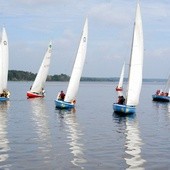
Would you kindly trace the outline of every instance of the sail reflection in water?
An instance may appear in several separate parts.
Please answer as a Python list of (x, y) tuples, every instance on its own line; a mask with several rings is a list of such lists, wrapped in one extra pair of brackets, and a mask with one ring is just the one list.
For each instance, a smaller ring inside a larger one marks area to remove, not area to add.
[(68, 137), (68, 143), (70, 146), (71, 153), (72, 153), (74, 157), (73, 156), (72, 164), (81, 168), (82, 170), (83, 168), (82, 164), (85, 163), (86, 163), (86, 159), (84, 157), (84, 152), (83, 154), (84, 149), (84, 145), (81, 142), (81, 136), (83, 136), (82, 131), (81, 133), (80, 127), (76, 120), (75, 110), (73, 109), (70, 111), (62, 110), (58, 110), (59, 112), (60, 117), (63, 118), (64, 121), (67, 126), (67, 130), (68, 134), (67, 139)]
[(138, 124), (136, 120), (129, 117), (127, 117), (126, 120), (126, 128), (125, 132), (126, 136), (126, 141), (125, 145), (126, 149), (125, 151), (127, 154), (125, 158), (126, 163), (129, 167), (126, 169), (143, 169), (145, 160), (141, 158), (141, 151), (142, 139), (140, 137), (138, 126)]
[(45, 162), (51, 161), (49, 160), (51, 159), (50, 156), (51, 154), (48, 153), (51, 151), (52, 146), (51, 141), (51, 137), (49, 129), (49, 124), (48, 120), (49, 120), (47, 113), (48, 113), (45, 106), (45, 102), (43, 98), (35, 98), (33, 99), (29, 99), (29, 100), (31, 104), (33, 115), (33, 121), (35, 122), (35, 126), (36, 132), (38, 136), (37, 141), (39, 144), (39, 148), (42, 153), (40, 154), (43, 155), (44, 161)]
[(10, 166), (7, 162), (8, 156), (9, 158), (8, 151), (10, 150), (9, 145), (9, 141), (7, 137), (7, 110), (9, 106), (9, 101), (1, 103), (0, 104), (0, 169), (3, 168), (9, 168)]
[(168, 115), (170, 118), (170, 104), (168, 102)]

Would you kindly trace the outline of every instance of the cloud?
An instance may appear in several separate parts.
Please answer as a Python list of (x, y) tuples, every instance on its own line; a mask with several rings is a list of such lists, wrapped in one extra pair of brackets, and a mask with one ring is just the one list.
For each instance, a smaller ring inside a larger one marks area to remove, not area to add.
[[(94, 18), (98, 20), (102, 23), (102, 22), (106, 23), (110, 25), (110, 24), (114, 26), (118, 24), (120, 25), (128, 23), (131, 17), (131, 14), (127, 12), (129, 7), (127, 8), (126, 8), (122, 6), (116, 6), (112, 3), (101, 3), (99, 4), (98, 4), (94, 6), (90, 9), (89, 14)], [(121, 15), (117, 15), (120, 13), (121, 13)]]
[(158, 59), (162, 59), (160, 60), (164, 59), (168, 59), (169, 57), (170, 52), (170, 48), (165, 47), (163, 48), (156, 48), (151, 51), (147, 51), (145, 52), (148, 58), (149, 57), (150, 59), (150, 56), (154, 56), (155, 60), (157, 58)]
[[(70, 73), (80, 38), (86, 15), (89, 17), (89, 39), (88, 44), (86, 65), (87, 67), (83, 72), (88, 75), (101, 76), (119, 75), (124, 60), (129, 60), (136, 7), (136, 1), (128, 0), (85, 0), (48, 0), (16, 0), (10, 1), (2, 0), (0, 8), (0, 25), (5, 24), (8, 34), (11, 54), (10, 52), (10, 67), (18, 69), (31, 69), (30, 71), (36, 72), (38, 68), (49, 41), (53, 40), (53, 53), (52, 58), (53, 62), (51, 63), (50, 74), (59, 73)], [(143, 23), (145, 55), (145, 66), (144, 70), (149, 70), (145, 74), (148, 76), (154, 76), (155, 72), (150, 72), (150, 62), (157, 58), (156, 66), (158, 66), (159, 61), (163, 56), (167, 60), (169, 59), (164, 56), (168, 56), (169, 40), (168, 36), (169, 32), (170, 23), (169, 19), (170, 15), (170, 4), (168, 0), (157, 1), (151, 0), (140, 0)], [(34, 59), (34, 64), (31, 68), (18, 62), (23, 59), (23, 56), (28, 63)], [(103, 64), (108, 68), (101, 71)]]
[(143, 5), (143, 8), (145, 9), (142, 10), (144, 15), (147, 16), (145, 19), (150, 19), (150, 18), (158, 20), (162, 19), (160, 18), (165, 18), (170, 16), (170, 12), (169, 10), (170, 6), (169, 2), (167, 3), (164, 2), (166, 1), (158, 1), (160, 2), (156, 1), (149, 1)]

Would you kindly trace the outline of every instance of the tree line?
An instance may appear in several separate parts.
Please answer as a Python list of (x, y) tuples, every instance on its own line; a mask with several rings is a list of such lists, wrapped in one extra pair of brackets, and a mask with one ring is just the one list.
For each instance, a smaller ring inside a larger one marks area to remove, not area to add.
[[(8, 76), (8, 80), (11, 81), (34, 81), (37, 74), (30, 72), (26, 71), (10, 70), (9, 69)], [(104, 78), (100, 77), (102, 78), (94, 77), (83, 77), (82, 76), (81, 81), (101, 81), (114, 82), (118, 82), (119, 80), (119, 78), (118, 77), (108, 78)], [(47, 81), (69, 81), (70, 78), (71, 77), (65, 74), (61, 74), (59, 75), (48, 75), (47, 77)], [(162, 82), (166, 81), (166, 79), (143, 79), (144, 82)], [(124, 81), (127, 82), (127, 78), (125, 78)]]
[[(9, 69), (8, 76), (8, 80), (11, 81), (34, 81), (37, 74), (30, 72), (26, 71), (10, 70)], [(70, 77), (65, 74), (61, 74), (59, 75), (48, 75), (47, 77), (47, 81), (69, 81)]]
[[(27, 71), (9, 70), (8, 75), (8, 80), (11, 81), (34, 81), (37, 74), (30, 72)], [(65, 74), (61, 74), (59, 75), (48, 75), (47, 77), (47, 81), (69, 81), (70, 78), (71, 77)], [(88, 77), (83, 77), (82, 76), (81, 81), (118, 81), (118, 78), (104, 78)]]

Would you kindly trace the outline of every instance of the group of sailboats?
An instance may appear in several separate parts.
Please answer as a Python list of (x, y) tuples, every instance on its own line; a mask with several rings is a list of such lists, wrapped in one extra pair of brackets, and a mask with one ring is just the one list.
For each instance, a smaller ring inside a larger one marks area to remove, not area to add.
[[(55, 101), (56, 108), (66, 109), (75, 107), (76, 99), (76, 95), (78, 91), (79, 87), (80, 80), (82, 73), (85, 60), (86, 56), (87, 45), (88, 35), (88, 19), (86, 19), (83, 31), (80, 42), (76, 57), (72, 72), (67, 90), (66, 95), (61, 91), (62, 93), (62, 98), (60, 93), (59, 93), (56, 100)], [(35, 80), (29, 91), (27, 93), (27, 97), (30, 98), (40, 97), (44, 97), (44, 86), (48, 73), (50, 63), (52, 44), (51, 46), (51, 42), (48, 47), (47, 51), (45, 55), (42, 63)]]
[[(115, 103), (113, 104), (113, 108), (114, 112), (117, 112), (125, 114), (134, 113), (136, 112), (136, 106), (137, 106), (139, 102), (139, 98), (142, 84), (142, 80), (143, 58), (143, 35), (142, 22), (140, 8), (139, 3), (137, 4), (136, 17), (134, 26), (134, 30), (132, 44), (130, 61), (129, 68), (129, 80), (128, 84), (127, 95), (123, 102), (124, 103), (118, 104), (120, 103)], [(69, 83), (66, 94), (64, 98), (65, 99), (60, 99), (60, 93), (55, 101), (55, 103), (57, 108), (65, 108), (63, 109), (73, 108), (75, 105), (76, 99), (76, 95), (78, 91), (79, 85), (80, 80), (83, 68), (86, 55), (87, 44), (88, 30), (88, 22), (86, 18), (86, 20), (81, 39), (76, 58), (74, 65)], [(125, 63), (123, 66), (121, 75), (118, 87), (115, 89), (118, 91), (122, 91), (123, 89), (122, 87), (123, 83), (124, 71)]]
[[(128, 114), (136, 112), (136, 106), (138, 106), (141, 89), (142, 83), (143, 61), (143, 34), (142, 21), (140, 7), (139, 3), (137, 3), (136, 16), (135, 18), (133, 34), (129, 67), (128, 83), (126, 91), (126, 96), (124, 97), (123, 83), (125, 68), (125, 62), (123, 65), (120, 77), (118, 86), (116, 88), (118, 95), (119, 101), (113, 104), (113, 109), (115, 113)], [(76, 101), (76, 97), (79, 87), (80, 80), (82, 73), (86, 56), (87, 45), (88, 37), (88, 19), (86, 19), (81, 37), (79, 46), (73, 68), (72, 72), (66, 93), (61, 97), (62, 94), (59, 93), (55, 101), (56, 108), (65, 109), (74, 108)], [(50, 64), (52, 47), (52, 43), (50, 42), (39, 70), (34, 82), (29, 91), (27, 91), (27, 97), (30, 98), (45, 97), (45, 89), (44, 91), (45, 82), (47, 78)], [(6, 33), (5, 28), (3, 28), (2, 35), (2, 39), (0, 43), (0, 101), (4, 101), (9, 99), (10, 92), (7, 89), (8, 67), (8, 41)], [(155, 101), (170, 101), (170, 91), (169, 93), (170, 85), (170, 79), (169, 77), (167, 84), (164, 95), (160, 95), (164, 92), (160, 91), (152, 96)]]
[[(5, 28), (3, 28), (2, 32), (2, 36), (0, 44), (0, 102), (6, 101), (9, 100), (10, 93), (7, 88), (8, 74), (8, 62), (9, 58), (8, 41), (7, 34)], [(31, 88), (30, 87), (30, 91), (27, 92), (27, 97), (29, 98), (40, 97), (44, 97), (45, 92), (43, 88), (47, 77), (50, 63), (51, 54), (51, 50), (52, 46), (51, 41), (46, 52), (46, 53), (35, 80)]]
[[(83, 68), (85, 62), (87, 46), (88, 34), (88, 19), (86, 19), (84, 27), (79, 46), (76, 57), (71, 76), (67, 90), (66, 95), (65, 95), (63, 100), (61, 100), (58, 96), (55, 101), (56, 107), (59, 108), (74, 108), (76, 100), (76, 95), (78, 91), (79, 87), (80, 79), (82, 74)], [(43, 97), (45, 96), (45, 92), (44, 88), (45, 84), (48, 74), (50, 64), (52, 48), (52, 43), (50, 42), (49, 44), (41, 65), (32, 86), (31, 86), (29, 91), (27, 91), (27, 98), (32, 98)], [(5, 29), (6, 28), (3, 28), (2, 35), (2, 39), (0, 43), (0, 101), (5, 101), (9, 99), (9, 95), (10, 95), (9, 91), (7, 89), (8, 69), (8, 42), (7, 35)]]
[[(120, 104), (116, 103), (113, 104), (113, 110), (116, 112), (121, 112), (126, 114), (129, 113), (134, 113), (139, 100), (140, 90), (141, 90), (142, 78), (143, 54), (143, 38), (142, 23), (139, 4), (137, 4), (136, 18), (135, 21), (133, 38), (132, 45), (130, 62), (129, 66), (129, 82), (128, 86), (127, 93), (124, 104)], [(56, 101), (55, 99), (55, 104), (57, 108), (67, 109), (68, 108), (74, 108), (76, 101), (76, 97), (79, 87), (80, 80), (82, 73), (86, 56), (87, 45), (88, 35), (88, 20), (86, 19), (83, 30), (80, 42), (75, 61), (70, 79), (66, 93), (65, 98), (60, 98), (58, 94)], [(44, 97), (45, 93), (44, 87), (47, 77), (50, 63), (52, 46), (51, 41), (45, 55), (34, 82), (30, 89), (27, 93), (27, 97), (29, 98)], [(2, 93), (6, 88), (7, 81), (8, 61), (8, 48), (7, 38), (4, 28), (3, 33), (1, 45), (1, 54), (2, 58), (0, 62), (3, 65), (2, 70), (0, 73), (0, 78), (6, 79), (0, 82), (0, 92)], [(118, 87), (117, 86), (116, 91), (122, 91), (125, 63), (123, 66), (121, 75)]]
[[(139, 2), (137, 5), (135, 22), (134, 23), (134, 29), (132, 43), (130, 60), (129, 65), (128, 85), (127, 86), (125, 97), (123, 95), (123, 84), (125, 64), (123, 66), (118, 85), (116, 88), (116, 90), (118, 94), (118, 102), (113, 104), (113, 108), (114, 112), (124, 114), (124, 115), (134, 113), (136, 112), (136, 107), (138, 104), (141, 90), (142, 82), (143, 59), (143, 50), (144, 52), (143, 43), (143, 34), (142, 21), (140, 7)], [(158, 101), (169, 102), (170, 100), (170, 75), (164, 89), (162, 90), (157, 90), (156, 94), (152, 95), (153, 101)]]

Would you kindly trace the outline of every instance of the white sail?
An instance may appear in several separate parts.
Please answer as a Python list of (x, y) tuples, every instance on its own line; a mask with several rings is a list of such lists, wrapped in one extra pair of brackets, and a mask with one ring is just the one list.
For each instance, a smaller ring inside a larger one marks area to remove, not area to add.
[(5, 28), (3, 28), (2, 33), (2, 39), (0, 45), (0, 93), (4, 92), (2, 91), (6, 89), (7, 89), (8, 72), (8, 60), (9, 56), (8, 51), (8, 40)]
[(33, 92), (40, 93), (42, 92), (42, 88), (44, 88), (44, 85), (48, 74), (51, 57), (51, 54), (52, 46), (51, 42), (50, 42), (47, 50), (41, 65), (39, 69), (38, 73), (34, 82), (30, 91)]
[(2, 61), (2, 57), (3, 59), (2, 54), (2, 42), (0, 42), (0, 95), (3, 91), (3, 68), (2, 65), (3, 67)]
[(170, 74), (169, 76), (163, 91), (165, 92), (169, 92), (170, 88)]
[(80, 43), (77, 54), (73, 68), (71, 76), (67, 90), (65, 98), (65, 100), (63, 101), (70, 102), (75, 99), (79, 86), (80, 80), (82, 73), (85, 60), (86, 54), (87, 45), (88, 35), (88, 20), (86, 19), (82, 35)]
[(129, 82), (127, 92), (127, 105), (130, 105), (135, 106), (138, 104), (139, 100), (140, 93), (142, 84), (142, 78), (143, 60), (143, 35), (142, 22), (140, 8), (139, 4), (137, 4), (136, 17), (134, 27), (134, 32), (132, 44), (131, 55), (129, 70)]
[(117, 88), (122, 88), (123, 86), (124, 72), (125, 68), (125, 64), (124, 62), (122, 69), (119, 81)]

